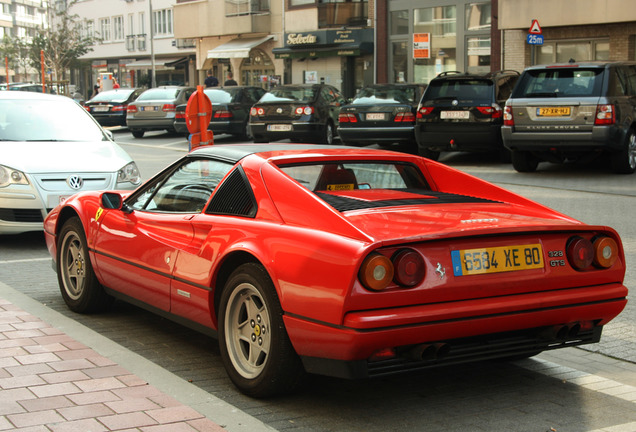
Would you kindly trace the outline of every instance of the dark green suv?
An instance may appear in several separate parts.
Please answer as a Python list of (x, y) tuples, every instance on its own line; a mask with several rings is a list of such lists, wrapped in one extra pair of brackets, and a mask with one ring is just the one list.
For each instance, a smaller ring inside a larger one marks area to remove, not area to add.
[(502, 135), (505, 146), (510, 149), (513, 166), (518, 172), (531, 172), (537, 169), (539, 162), (546, 161), (559, 163), (597, 157), (603, 153), (609, 153), (613, 172), (629, 174), (636, 172), (636, 62), (571, 62), (566, 64), (535, 66), (525, 69), (505, 107)]
[(499, 71), (486, 74), (474, 74), (455, 72), (444, 72), (431, 80), (420, 101), (416, 117), (415, 135), (420, 155), (436, 160), (439, 156), (440, 151), (498, 151), (504, 160), (509, 160), (508, 151), (504, 149), (501, 139), (501, 127), (503, 123), (503, 107), (520, 75), (517, 71)]

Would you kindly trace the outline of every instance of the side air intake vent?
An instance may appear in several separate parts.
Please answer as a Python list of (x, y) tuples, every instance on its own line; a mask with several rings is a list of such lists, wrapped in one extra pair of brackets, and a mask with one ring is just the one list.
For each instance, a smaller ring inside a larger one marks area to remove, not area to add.
[(220, 214), (241, 216), (248, 217), (255, 217), (257, 210), (256, 201), (246, 176), (242, 168), (239, 166), (233, 172), (229, 174), (228, 178), (218, 187), (206, 211), (207, 214)]

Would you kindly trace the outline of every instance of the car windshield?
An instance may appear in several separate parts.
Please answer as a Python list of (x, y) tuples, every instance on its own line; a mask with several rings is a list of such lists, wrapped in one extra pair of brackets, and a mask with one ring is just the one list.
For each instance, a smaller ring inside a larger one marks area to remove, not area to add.
[(395, 87), (388, 86), (384, 87), (367, 87), (360, 90), (352, 102), (352, 104), (394, 103), (409, 104), (414, 104), (417, 98), (416, 89), (412, 87)]
[(130, 89), (131, 90), (120, 90), (106, 91), (99, 93), (93, 98), (92, 97), (91, 102), (123, 102), (127, 100), (127, 99), (134, 90)]
[(493, 84), (491, 80), (477, 79), (457, 79), (432, 80), (427, 89), (425, 98), (428, 100), (450, 100), (454, 99), (463, 100), (490, 100), (493, 96)]
[(18, 100), (4, 99), (0, 105), (0, 141), (98, 141), (106, 139), (102, 130), (82, 107), (71, 99), (61, 98), (53, 100), (24, 99)]
[(228, 103), (232, 102), (238, 93), (238, 89), (207, 89), (203, 91), (210, 99), (211, 103), (215, 104)]
[(287, 102), (291, 101), (296, 102), (310, 102), (315, 99), (318, 89), (315, 87), (278, 87), (263, 95), (259, 102)]
[(577, 68), (545, 68), (547, 69), (528, 70), (523, 76), (513, 94), (513, 97), (520, 98), (549, 97), (579, 97), (599, 95), (602, 82), (602, 69), (598, 68), (585, 69)]
[(156, 88), (147, 90), (140, 95), (137, 99), (137, 101), (158, 100), (175, 100), (179, 92), (179, 89), (164, 89)]
[(333, 191), (358, 189), (362, 190), (369, 189), (407, 189), (414, 192), (419, 190), (431, 191), (424, 177), (418, 168), (411, 164), (388, 161), (356, 162), (336, 162), (280, 166), (281, 170), (304, 186), (313, 191)]

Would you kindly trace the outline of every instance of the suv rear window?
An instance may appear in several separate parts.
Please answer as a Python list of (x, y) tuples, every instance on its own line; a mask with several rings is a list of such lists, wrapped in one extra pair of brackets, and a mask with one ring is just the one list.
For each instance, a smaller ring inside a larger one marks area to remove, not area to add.
[(477, 100), (482, 99), (492, 101), (493, 97), (493, 82), (489, 80), (469, 79), (455, 80), (443, 79), (441, 80), (432, 80), (427, 89), (425, 99), (430, 100), (458, 99), (461, 100)]
[(534, 98), (557, 97), (573, 97), (596, 96), (600, 95), (603, 73), (603, 69), (597, 68), (590, 69), (570, 68), (552, 68), (544, 69), (530, 70), (524, 73), (513, 93), (513, 98)]

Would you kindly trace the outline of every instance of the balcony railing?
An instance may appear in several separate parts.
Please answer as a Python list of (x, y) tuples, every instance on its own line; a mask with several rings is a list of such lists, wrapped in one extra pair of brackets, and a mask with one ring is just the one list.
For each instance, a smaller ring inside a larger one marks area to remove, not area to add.
[(328, 28), (348, 26), (357, 27), (366, 27), (368, 18), (368, 1), (362, 1), (360, 2), (332, 3), (322, 3), (318, 4), (318, 22), (319, 28)]
[(269, 13), (270, 9), (269, 0), (225, 0), (226, 8), (225, 12), (226, 16), (251, 15), (258, 14)]

